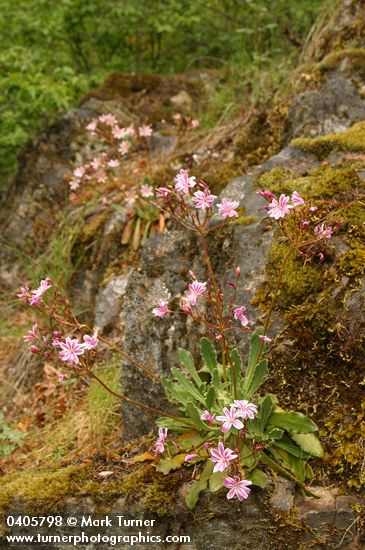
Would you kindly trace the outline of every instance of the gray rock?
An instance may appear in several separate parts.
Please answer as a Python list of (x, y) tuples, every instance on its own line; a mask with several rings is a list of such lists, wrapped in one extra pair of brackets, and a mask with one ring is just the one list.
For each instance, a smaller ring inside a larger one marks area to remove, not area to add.
[(128, 280), (128, 278), (125, 274), (112, 278), (102, 290), (100, 290), (96, 298), (95, 313), (95, 327), (101, 330), (113, 321), (118, 315), (121, 307), (120, 302), (126, 291)]

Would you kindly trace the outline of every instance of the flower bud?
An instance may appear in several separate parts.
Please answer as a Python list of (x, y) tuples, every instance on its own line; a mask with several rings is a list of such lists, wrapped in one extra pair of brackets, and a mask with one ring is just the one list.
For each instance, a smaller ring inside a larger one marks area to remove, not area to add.
[(38, 354), (40, 353), (40, 349), (39, 347), (35, 345), (31, 345), (29, 348), (29, 351), (34, 354)]

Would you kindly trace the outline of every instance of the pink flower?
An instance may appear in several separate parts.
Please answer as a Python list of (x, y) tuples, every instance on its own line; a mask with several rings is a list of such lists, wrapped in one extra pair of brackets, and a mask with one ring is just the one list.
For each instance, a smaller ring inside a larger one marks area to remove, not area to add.
[(223, 410), (224, 415), (220, 416), (216, 416), (218, 421), (223, 422), (222, 427), (222, 433), (226, 433), (233, 427), (239, 430), (243, 429), (244, 425), (239, 419), (240, 415), (234, 406), (231, 406), (231, 408), (224, 407)]
[(83, 340), (84, 340), (84, 344), (81, 344), (85, 350), (89, 350), (93, 349), (98, 346), (99, 341), (97, 333), (97, 331), (96, 330), (92, 336), (84, 335)]
[(72, 191), (76, 191), (79, 187), (80, 186), (80, 182), (77, 180), (71, 180), (69, 183), (70, 188)]
[(268, 343), (272, 341), (273, 340), (265, 335), (259, 335), (259, 337), (263, 342)]
[(21, 287), (21, 292), (17, 294), (17, 296), (21, 301), (26, 302), (27, 302), (30, 297), (30, 289), (27, 284), (25, 287)]
[(206, 282), (192, 281), (194, 282), (190, 283), (188, 288), (189, 292), (187, 296), (186, 297), (186, 301), (192, 305), (196, 305), (196, 301), (205, 293), (206, 289)]
[(167, 306), (166, 307), (166, 302), (162, 300), (160, 300), (159, 303), (159, 307), (154, 308), (152, 311), (153, 315), (157, 317), (161, 317), (161, 318), (165, 317), (169, 314), (169, 310)]
[(199, 457), (199, 455), (195, 453), (190, 454), (186, 455), (184, 461), (187, 462), (194, 459)]
[(162, 453), (164, 452), (166, 439), (167, 439), (167, 434), (168, 430), (165, 428), (159, 428), (159, 436), (157, 440), (153, 449), (153, 452), (157, 454)]
[(215, 463), (213, 470), (213, 472), (223, 471), (229, 467), (229, 462), (234, 459), (238, 457), (231, 449), (227, 448), (225, 450), (223, 442), (218, 442), (218, 449), (211, 449), (210, 452), (212, 456), (211, 461)]
[(131, 206), (135, 203), (137, 195), (137, 194), (135, 189), (131, 189), (126, 195), (125, 198), (126, 203)]
[(34, 354), (38, 354), (40, 353), (40, 349), (39, 347), (35, 345), (31, 345), (29, 348), (29, 351)]
[(246, 400), (235, 400), (233, 406), (237, 408), (237, 415), (244, 419), (246, 418), (253, 419), (255, 414), (257, 414), (257, 406), (252, 403), (251, 403)]
[(53, 286), (53, 282), (50, 278), (46, 278), (46, 279), (40, 281), (40, 285), (39, 285), (38, 289), (32, 291), (32, 294), (33, 296), (38, 298), (42, 296), (47, 290)]
[(318, 236), (319, 237), (327, 239), (331, 238), (332, 234), (332, 228), (330, 227), (326, 227), (324, 223), (320, 225), (317, 225), (314, 229), (315, 232)]
[(245, 306), (241, 306), (234, 309), (234, 317), (235, 319), (240, 321), (242, 325), (242, 326), (246, 326), (248, 324), (248, 320), (244, 314), (245, 310), (246, 312), (246, 308)]
[(302, 228), (306, 229), (310, 226), (310, 222), (306, 220), (302, 220), (300, 224)]
[(107, 175), (105, 171), (101, 171), (97, 173), (95, 177), (99, 183), (105, 183), (107, 180)]
[(57, 339), (53, 339), (51, 343), (53, 347), (60, 348), (61, 348), (61, 344), (59, 340)]
[(41, 297), (39, 296), (31, 296), (33, 297), (29, 298), (29, 305), (33, 307), (39, 307), (42, 301)]
[(58, 377), (58, 382), (62, 383), (67, 380), (68, 380), (68, 376), (63, 374), (60, 374)]
[(74, 363), (77, 364), (80, 362), (78, 356), (83, 354), (85, 350), (83, 346), (76, 337), (74, 340), (67, 336), (65, 342), (60, 342), (60, 347), (62, 351), (60, 352), (59, 356), (61, 360), (67, 362), (71, 365)]
[(85, 128), (93, 134), (95, 134), (95, 132), (97, 128), (98, 121), (95, 119), (94, 118)]
[(189, 129), (196, 129), (199, 125), (199, 121), (195, 119), (194, 119), (190, 121), (189, 125)]
[(213, 201), (217, 198), (215, 195), (211, 194), (208, 188), (207, 188), (203, 190), (205, 191), (198, 191), (194, 193), (192, 200), (195, 204), (197, 209), (201, 209), (205, 210), (206, 208), (210, 208)]
[(110, 159), (107, 164), (108, 164), (109, 169), (110, 168), (116, 168), (120, 165), (120, 161), (116, 159)]
[(28, 331), (28, 333), (27, 334), (23, 336), (24, 341), (26, 342), (37, 339), (38, 337), (36, 333), (36, 332), (38, 328), (38, 324), (34, 324), (32, 328), (32, 330)]
[(115, 139), (123, 139), (129, 136), (129, 130), (125, 128), (121, 128), (117, 125), (112, 128), (112, 134)]
[(278, 201), (274, 198), (268, 207), (268, 215), (273, 218), (277, 220), (277, 219), (285, 217), (286, 215), (290, 213), (290, 209), (294, 206), (289, 204), (290, 198), (283, 194), (281, 194)]
[(227, 495), (227, 499), (232, 499), (236, 496), (240, 502), (241, 501), (248, 498), (250, 491), (249, 487), (253, 482), (246, 480), (240, 480), (239, 476), (234, 476), (234, 478), (228, 477), (224, 479), (224, 486), (229, 489), (230, 489)]
[(183, 193), (188, 193), (190, 188), (192, 188), (196, 186), (195, 176), (193, 176), (189, 177), (188, 171), (183, 169), (181, 169), (174, 179), (175, 184), (175, 188), (178, 192)]
[(130, 143), (127, 141), (123, 141), (120, 145), (118, 149), (119, 153), (123, 156), (127, 154), (130, 148)]
[(304, 199), (301, 196), (297, 191), (294, 191), (292, 195), (292, 204), (295, 206), (301, 205), (305, 203)]
[(237, 213), (236, 209), (239, 205), (239, 201), (229, 201), (228, 199), (224, 198), (223, 198), (221, 203), (217, 204), (218, 209), (220, 214), (225, 218), (238, 217), (238, 213)]
[(151, 136), (153, 132), (151, 124), (147, 125), (145, 125), (138, 128), (138, 132), (140, 137), (149, 137)]
[(269, 201), (271, 201), (276, 198), (274, 194), (270, 191), (269, 190), (261, 191), (263, 190), (258, 190), (256, 193), (266, 200)]
[(107, 114), (99, 116), (99, 121), (104, 124), (109, 126), (113, 126), (117, 125), (117, 120), (115, 116), (111, 114)]
[(148, 198), (153, 196), (153, 188), (149, 185), (144, 184), (144, 185), (141, 186), (140, 191), (141, 196), (145, 198)]
[(85, 175), (85, 167), (83, 166), (79, 166), (74, 170), (73, 175), (75, 178), (80, 179)]
[(162, 199), (162, 198), (166, 198), (170, 195), (171, 191), (168, 188), (164, 187), (160, 187), (156, 189), (156, 194), (157, 198)]
[(200, 418), (205, 421), (209, 423), (214, 423), (215, 419), (214, 415), (212, 414), (207, 410), (205, 410), (202, 414)]

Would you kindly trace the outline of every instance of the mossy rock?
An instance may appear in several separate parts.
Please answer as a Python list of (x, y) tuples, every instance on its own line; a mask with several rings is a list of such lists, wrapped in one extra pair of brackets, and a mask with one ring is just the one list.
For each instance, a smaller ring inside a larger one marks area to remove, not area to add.
[(365, 152), (365, 121), (362, 121), (355, 124), (349, 129), (342, 132), (335, 132), (314, 138), (298, 138), (293, 140), (291, 144), (295, 147), (316, 154), (319, 159), (321, 160), (327, 157), (331, 151), (335, 150), (349, 152)]
[(297, 177), (288, 170), (281, 168), (276, 168), (266, 173), (262, 174), (256, 178), (255, 184), (260, 187), (267, 188), (274, 193), (291, 193), (298, 190), (306, 199), (311, 198), (324, 198), (331, 197), (337, 193), (363, 187), (363, 181), (360, 177), (358, 171), (365, 167), (365, 163), (361, 161), (356, 162), (352, 161), (345, 161), (334, 164), (326, 164), (314, 169), (306, 176)]
[(365, 244), (358, 242), (353, 242), (349, 251), (343, 253), (339, 258), (339, 266), (340, 272), (346, 276), (351, 277), (362, 277), (365, 273)]

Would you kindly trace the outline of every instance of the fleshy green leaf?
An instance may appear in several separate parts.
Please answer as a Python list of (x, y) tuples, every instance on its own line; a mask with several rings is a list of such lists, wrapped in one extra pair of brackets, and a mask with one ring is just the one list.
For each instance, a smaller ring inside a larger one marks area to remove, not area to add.
[(323, 457), (324, 451), (322, 446), (319, 440), (313, 433), (309, 433), (297, 434), (292, 433), (291, 437), (299, 446), (304, 452), (310, 454), (308, 455), (315, 456), (321, 458)]
[(257, 365), (253, 375), (251, 383), (247, 389), (247, 393), (249, 397), (252, 396), (265, 381), (269, 375), (268, 364), (267, 359), (262, 359)]
[(201, 418), (202, 413), (191, 400), (186, 403), (185, 411), (186, 409), (186, 414), (193, 420), (194, 424), (195, 427), (205, 431), (207, 430), (207, 428), (204, 422)]
[(319, 430), (315, 423), (303, 414), (298, 412), (275, 412), (270, 416), (269, 423), (270, 425), (281, 428), (287, 431), (297, 433), (311, 433)]
[(178, 454), (172, 457), (168, 457), (161, 460), (160, 460), (156, 466), (156, 470), (166, 475), (171, 471), (174, 470), (181, 468), (185, 461), (185, 457), (186, 455), (185, 453), (183, 454)]
[(202, 381), (197, 372), (195, 367), (193, 358), (190, 352), (184, 349), (180, 348), (179, 351), (179, 357), (180, 361), (189, 373), (194, 381), (198, 388), (202, 385)]
[[(167, 417), (161, 417), (157, 419), (156, 424), (159, 427), (166, 428), (177, 433), (183, 433), (189, 430), (193, 427), (183, 422), (178, 422), (180, 421)], [(188, 419), (183, 419), (186, 420)]]
[(260, 353), (264, 350), (264, 345), (259, 336), (264, 333), (263, 327), (258, 327), (254, 332), (251, 339), (250, 350), (248, 365), (245, 378), (244, 380), (243, 389), (247, 392), (253, 382), (256, 369)]
[(208, 480), (212, 472), (214, 464), (210, 461), (207, 461), (204, 468), (200, 479), (193, 484), (187, 494), (185, 501), (187, 506), (189, 510), (192, 510), (195, 506), (199, 497), (201, 491), (207, 488)]
[(261, 487), (263, 489), (266, 487), (269, 480), (268, 476), (263, 472), (257, 468), (256, 468), (250, 472), (247, 476), (247, 480), (251, 481), (253, 485)]
[(270, 416), (274, 410), (274, 405), (270, 396), (271, 395), (266, 395), (260, 407), (259, 412), (259, 426), (262, 433), (265, 429), (267, 423)]
[(215, 492), (222, 488), (224, 485), (224, 478), (227, 477), (227, 472), (215, 472), (213, 473), (212, 473), (209, 479), (209, 488), (211, 492)]
[(207, 338), (203, 338), (200, 340), (201, 354), (205, 364), (211, 373), (217, 368), (217, 356), (216, 351), (211, 342)]
[(187, 390), (192, 397), (201, 403), (205, 406), (205, 400), (196, 388), (184, 375), (180, 370), (174, 367), (170, 370), (175, 377), (181, 386)]
[(206, 406), (208, 411), (210, 411), (214, 403), (216, 395), (216, 391), (214, 386), (212, 385), (211, 385), (208, 390), (206, 397)]

